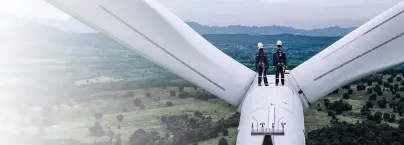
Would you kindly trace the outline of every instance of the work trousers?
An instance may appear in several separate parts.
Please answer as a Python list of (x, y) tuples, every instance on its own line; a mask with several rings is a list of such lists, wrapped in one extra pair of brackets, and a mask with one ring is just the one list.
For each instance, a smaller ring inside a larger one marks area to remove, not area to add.
[(258, 84), (261, 84), (262, 80), (262, 76), (264, 79), (264, 84), (268, 85), (267, 74), (267, 68), (262, 67), (258, 67)]
[(284, 78), (284, 66), (282, 65), (277, 65), (279, 66), (275, 66), (275, 73), (276, 85), (280, 84), (279, 83), (279, 74), (281, 74), (281, 83), (283, 86), (285, 81)]

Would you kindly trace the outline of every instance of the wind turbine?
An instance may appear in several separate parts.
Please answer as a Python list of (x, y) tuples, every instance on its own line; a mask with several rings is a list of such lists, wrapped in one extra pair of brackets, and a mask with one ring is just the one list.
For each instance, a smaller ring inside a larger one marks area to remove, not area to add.
[[(207, 41), (171, 12), (154, 0), (45, 0), (51, 4), (100, 32), (122, 44), (153, 62), (194, 84), (197, 85), (233, 105), (238, 106), (238, 110), (241, 114), (238, 130), (237, 145), (265, 145), (269, 144), (284, 145), (305, 145), (304, 122), (304, 111), (310, 103), (317, 101), (329, 93), (342, 86), (360, 78), (404, 62), (404, 1), (398, 4), (374, 18), (294, 69), (286, 77), (286, 86), (274, 86), (274, 80), (269, 79), (270, 86), (257, 86), (256, 73), (225, 54)], [(267, 78), (274, 78), (272, 75)]]

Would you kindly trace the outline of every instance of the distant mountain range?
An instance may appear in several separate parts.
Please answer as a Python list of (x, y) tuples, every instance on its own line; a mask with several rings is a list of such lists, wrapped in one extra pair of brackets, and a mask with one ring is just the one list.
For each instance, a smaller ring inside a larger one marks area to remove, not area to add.
[(300, 35), (315, 36), (344, 36), (352, 31), (357, 28), (342, 28), (337, 26), (320, 29), (313, 29), (309, 30), (301, 29), (296, 29), (292, 27), (278, 26), (264, 26), (260, 27), (256, 26), (246, 26), (232, 25), (224, 27), (213, 26), (209, 26), (201, 25), (195, 22), (187, 22), (187, 24), (200, 34), (240, 34), (261, 35), (265, 35), (288, 34)]
[[(239, 34), (262, 35), (290, 34), (296, 35), (317, 36), (344, 36), (356, 28), (342, 28), (337, 26), (319, 29), (313, 29), (309, 30), (301, 29), (297, 29), (292, 27), (278, 26), (247, 26), (233, 25), (220, 27), (218, 26), (210, 26), (202, 25), (198, 23), (194, 22), (185, 22), (193, 29), (200, 34)], [(97, 32), (75, 19), (61, 20), (46, 19), (32, 18), (18, 18), (11, 16), (4, 17), (4, 16), (0, 19), (5, 19), (5, 22), (9, 25), (3, 24), (9, 27), (0, 27), (0, 34), (3, 31), (11, 28), (17, 24), (21, 25), (23, 21), (24, 22), (28, 22), (28, 24), (33, 24), (35, 23), (53, 27), (66, 32), (81, 33), (95, 33)], [(25, 24), (24, 27), (31, 27)], [(19, 22), (17, 23), (11, 23), (13, 22)]]

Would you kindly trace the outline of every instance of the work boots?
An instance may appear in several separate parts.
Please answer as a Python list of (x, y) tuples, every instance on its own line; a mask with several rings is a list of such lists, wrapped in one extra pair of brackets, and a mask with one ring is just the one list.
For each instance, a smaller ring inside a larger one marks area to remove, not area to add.
[(261, 86), (262, 78), (260, 77), (258, 77), (258, 86)]
[(275, 81), (275, 86), (278, 86), (279, 82), (279, 79), (277, 77)]

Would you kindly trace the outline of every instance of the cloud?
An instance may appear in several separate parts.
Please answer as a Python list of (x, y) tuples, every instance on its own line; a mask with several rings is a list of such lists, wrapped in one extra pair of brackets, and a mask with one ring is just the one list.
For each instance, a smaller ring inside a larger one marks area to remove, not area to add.
[[(195, 21), (202, 24), (223, 26), (232, 25), (256, 25), (260, 26), (269, 25), (273, 25), (292, 26), (298, 28), (315, 28), (333, 26), (338, 25), (344, 27), (358, 26), (398, 3), (402, 0), (158, 0), (185, 21)], [(11, 14), (23, 16), (32, 16), (44, 18), (51, 18), (66, 19), (70, 17), (41, 0), (0, 0), (0, 13), (5, 12)]]
[(313, 28), (333, 26), (338, 25), (344, 27), (358, 26), (398, 3), (401, 0), (314, 0), (202, 0), (160, 0), (163, 4), (175, 13), (181, 18), (185, 20), (199, 22), (203, 24), (214, 25), (230, 25), (234, 24), (247, 25), (278, 25), (291, 26), (299, 28)]

